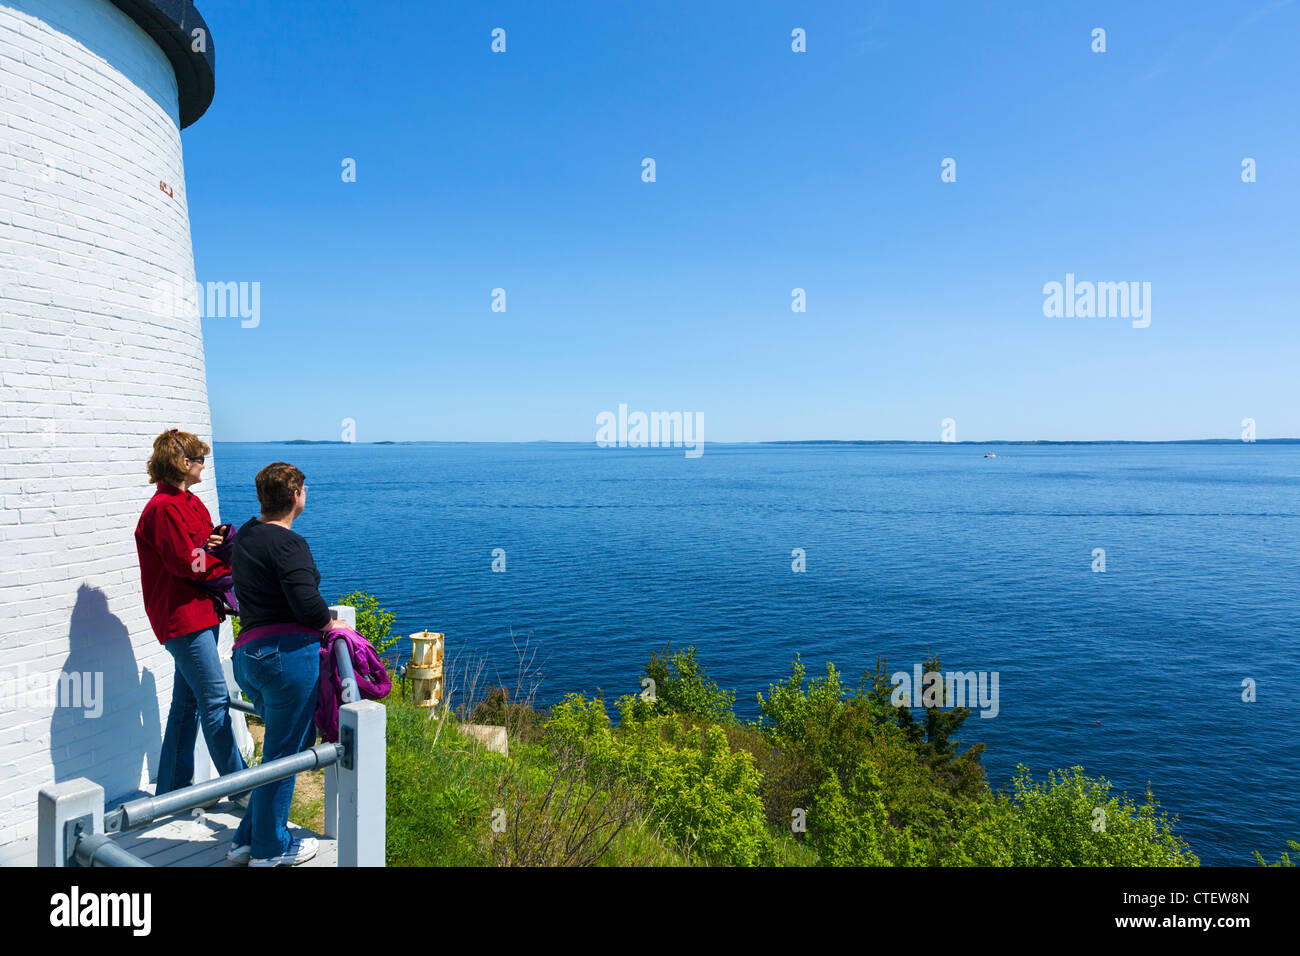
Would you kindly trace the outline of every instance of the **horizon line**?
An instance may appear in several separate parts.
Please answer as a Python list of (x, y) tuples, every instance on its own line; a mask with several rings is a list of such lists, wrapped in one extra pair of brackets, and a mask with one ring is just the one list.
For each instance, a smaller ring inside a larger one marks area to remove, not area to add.
[[(697, 444), (730, 445), (1102, 445), (1125, 444), (1149, 445), (1160, 444), (1300, 444), (1300, 438), (1283, 437), (1279, 438), (1260, 438), (1247, 441), (1240, 438), (1162, 439), (1139, 440), (1135, 439), (1001, 439), (948, 441), (938, 440), (881, 439), (790, 439), (735, 441), (701, 441)], [(548, 444), (585, 446), (596, 445), (595, 441), (562, 441), (545, 439), (523, 440), (391, 440), (365, 441), (298, 439), (281, 440), (249, 440), (223, 439), (220, 443), (241, 444), (341, 445), (414, 445), (418, 444), (457, 445), (485, 444), (498, 445)], [(677, 448), (681, 445), (660, 445), (650, 446), (611, 446), (617, 448)]]

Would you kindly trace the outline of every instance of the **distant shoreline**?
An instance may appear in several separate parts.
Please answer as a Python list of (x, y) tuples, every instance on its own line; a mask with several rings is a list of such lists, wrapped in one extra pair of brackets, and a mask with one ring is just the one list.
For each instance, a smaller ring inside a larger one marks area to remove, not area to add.
[[(1257, 439), (1249, 442), (1231, 438), (1209, 438), (1174, 440), (1034, 440), (938, 441), (904, 440), (777, 440), (738, 442), (708, 441), (703, 444), (723, 446), (931, 446), (957, 445), (982, 446), (1005, 446), (1154, 445), (1225, 445), (1254, 444), (1285, 445), (1300, 444), (1300, 438)], [(426, 440), (361, 442), (348, 442), (337, 440), (292, 439), (276, 441), (222, 441), (217, 444), (310, 445), (545, 445), (590, 446), (596, 442), (568, 442), (544, 440), (524, 441), (448, 441)]]

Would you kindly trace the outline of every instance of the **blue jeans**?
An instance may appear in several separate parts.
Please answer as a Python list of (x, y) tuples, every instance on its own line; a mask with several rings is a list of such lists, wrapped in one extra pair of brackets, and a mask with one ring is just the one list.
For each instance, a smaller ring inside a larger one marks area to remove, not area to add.
[(173, 658), (175, 664), (174, 687), (159, 759), (156, 793), (161, 794), (190, 785), (194, 774), (194, 751), (198, 726), (201, 725), (209, 753), (220, 774), (224, 775), (244, 769), (246, 765), (236, 745), (228, 706), (229, 692), (223, 673), (217, 649), (217, 628), (211, 627), (185, 635), (169, 638), (163, 645)]
[[(236, 680), (265, 723), (262, 757), (264, 763), (305, 750), (315, 742), (316, 730), (313, 720), (318, 694), (320, 633), (303, 633), (272, 636), (254, 640), (234, 650), (233, 666)], [(267, 859), (288, 853), (291, 841), (287, 824), (296, 777), (292, 776), (251, 790), (249, 806), (233, 840), (235, 846), (251, 845), (253, 859)]]

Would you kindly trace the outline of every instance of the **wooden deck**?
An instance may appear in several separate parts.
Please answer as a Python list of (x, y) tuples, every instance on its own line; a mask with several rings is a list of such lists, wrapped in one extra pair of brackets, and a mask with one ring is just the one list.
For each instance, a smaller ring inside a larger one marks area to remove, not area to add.
[[(144, 829), (114, 836), (114, 843), (153, 866), (197, 867), (201, 866), (242, 867), (227, 860), (225, 855), (232, 846), (232, 839), (244, 812), (228, 801), (224, 800), (208, 809), (192, 811), (163, 819)], [(290, 823), (289, 828), (293, 836), (314, 836), (320, 841), (317, 856), (301, 866), (337, 866), (337, 841)]]

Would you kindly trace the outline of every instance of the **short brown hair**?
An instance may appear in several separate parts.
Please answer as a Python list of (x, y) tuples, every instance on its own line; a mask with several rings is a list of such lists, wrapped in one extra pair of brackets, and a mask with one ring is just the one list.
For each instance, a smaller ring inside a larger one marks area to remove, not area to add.
[(211, 451), (210, 446), (191, 433), (172, 428), (156, 437), (153, 444), (153, 453), (147, 462), (147, 472), (151, 482), (179, 485), (185, 480), (189, 469), (187, 458), (206, 457)]
[(274, 462), (259, 470), (255, 479), (257, 495), (263, 516), (271, 518), (278, 518), (288, 514), (293, 508), (297, 491), (304, 487), (305, 479), (303, 472), (293, 465), (283, 462)]

